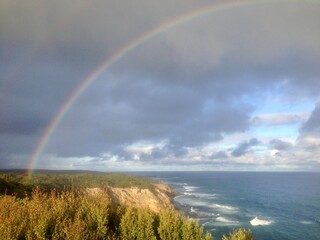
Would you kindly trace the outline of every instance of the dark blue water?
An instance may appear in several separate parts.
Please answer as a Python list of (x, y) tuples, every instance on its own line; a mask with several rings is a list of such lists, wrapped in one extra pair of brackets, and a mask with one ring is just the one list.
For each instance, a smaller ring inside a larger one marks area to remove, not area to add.
[(235, 172), (149, 172), (147, 173), (138, 173), (140, 175), (164, 181), (182, 194), (174, 199), (176, 206), (191, 217), (199, 220), (200, 224), (204, 225), (205, 229), (212, 232), (215, 239), (221, 239), (222, 235), (240, 227), (250, 228), (257, 240), (277, 240), (281, 239), (296, 240), (301, 239), (320, 240), (320, 173), (287, 173)]

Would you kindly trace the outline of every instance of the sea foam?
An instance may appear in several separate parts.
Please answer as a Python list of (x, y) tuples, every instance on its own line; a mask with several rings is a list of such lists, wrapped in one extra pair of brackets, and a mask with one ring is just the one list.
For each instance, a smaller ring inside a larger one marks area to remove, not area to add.
[(206, 201), (202, 199), (196, 198), (197, 199), (188, 197), (185, 195), (181, 195), (174, 198), (174, 200), (180, 204), (185, 206), (196, 207), (207, 207), (209, 203)]
[(196, 186), (184, 185), (183, 188), (188, 192), (193, 192), (194, 190), (200, 188)]
[(307, 221), (303, 220), (305, 221), (300, 221), (301, 224), (310, 225), (311, 224), (315, 224), (315, 222), (311, 221)]
[(224, 223), (226, 225), (237, 225), (240, 223), (237, 221), (231, 220), (225, 217), (221, 216), (220, 216), (216, 218), (216, 221), (219, 222)]
[(270, 220), (260, 219), (257, 217), (256, 217), (250, 221), (250, 224), (253, 226), (261, 226), (270, 225), (274, 222)]
[(210, 213), (212, 212), (202, 211), (194, 207), (191, 207), (190, 209), (190, 213), (192, 213), (200, 217), (208, 217), (206, 218), (213, 216), (219, 216), (218, 214)]
[(213, 207), (214, 207), (227, 210), (233, 211), (238, 210), (234, 207), (226, 205), (214, 204)]

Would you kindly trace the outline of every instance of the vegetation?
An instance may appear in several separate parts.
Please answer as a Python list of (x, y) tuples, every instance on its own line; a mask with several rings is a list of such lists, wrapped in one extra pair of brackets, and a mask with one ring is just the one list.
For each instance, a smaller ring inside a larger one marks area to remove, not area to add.
[(0, 177), (0, 196), (1, 194), (14, 195), (20, 197), (24, 197), (26, 194), (31, 193), (32, 189), (32, 187), (15, 181), (7, 181), (4, 179)]
[(155, 240), (160, 239), (170, 240), (187, 239), (194, 240), (211, 239), (210, 233), (203, 237), (203, 228), (196, 223), (181, 215), (165, 210), (158, 215), (148, 210), (130, 208), (132, 207), (112, 209), (109, 201), (103, 193), (98, 193), (93, 195), (83, 192), (64, 191), (59, 193), (53, 189), (50, 193), (46, 193), (35, 187), (30, 197), (21, 199), (14, 196), (4, 195), (0, 197), (0, 235), (0, 239), (71, 239), (69, 240), (78, 239), (134, 239), (138, 240), (147, 239)]
[(228, 237), (224, 235), (222, 239), (223, 240), (254, 240), (254, 238), (251, 231), (249, 230), (243, 229), (245, 228), (241, 228), (239, 229), (234, 231), (230, 233)]
[[(118, 239), (135, 240), (145, 239), (156, 240), (208, 240), (213, 238), (210, 233), (204, 234), (204, 229), (198, 223), (189, 219), (177, 211), (165, 210), (159, 213), (155, 213), (149, 210), (122, 206), (113, 207), (105, 191), (99, 191), (92, 194), (83, 189), (90, 187), (98, 187), (102, 189), (106, 186), (117, 187), (137, 187), (154, 191), (153, 181), (130, 175), (118, 174), (107, 174), (76, 172), (62, 172), (58, 173), (46, 172), (37, 172), (30, 181), (25, 178), (22, 171), (18, 172), (6, 172), (0, 173), (0, 240), (13, 239), (24, 240), (33, 239), (38, 240), (43, 239), (81, 239), (114, 240)], [(240, 229), (229, 234), (229, 237), (223, 236), (223, 240), (250, 240), (254, 239), (250, 230)]]
[(32, 188), (38, 187), (44, 191), (49, 192), (53, 189), (56, 189), (57, 191), (72, 190), (95, 187), (99, 188), (103, 188), (106, 186), (122, 188), (137, 187), (141, 189), (148, 189), (154, 192), (155, 188), (152, 180), (139, 177), (127, 174), (111, 174), (92, 172), (82, 172), (62, 171), (58, 172), (46, 171), (41, 171), (33, 174), (31, 179), (26, 178), (23, 171), (19, 171), (17, 172), (0, 172), (0, 194), (6, 193), (10, 194), (14, 193), (21, 197), (22, 195), (31, 194)]
[(211, 234), (207, 233), (203, 238), (203, 227), (199, 227), (198, 223), (193, 221), (187, 220), (179, 215), (171, 211), (164, 211), (160, 216), (158, 231), (161, 239), (173, 240), (177, 239), (192, 240), (199, 240), (203, 239), (207, 240), (212, 239)]

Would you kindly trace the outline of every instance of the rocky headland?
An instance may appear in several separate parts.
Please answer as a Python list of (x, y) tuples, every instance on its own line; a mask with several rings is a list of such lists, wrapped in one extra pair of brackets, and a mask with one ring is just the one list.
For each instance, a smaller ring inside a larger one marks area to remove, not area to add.
[(168, 209), (175, 209), (171, 198), (177, 194), (173, 190), (167, 185), (163, 183), (154, 183), (154, 189), (143, 189), (136, 187), (125, 188), (113, 187), (107, 186), (103, 188), (87, 188), (87, 192), (90, 194), (106, 194), (109, 199), (110, 199), (111, 205), (115, 207), (120, 205), (123, 206), (128, 206), (138, 208), (149, 209), (154, 212), (158, 214), (161, 210)]

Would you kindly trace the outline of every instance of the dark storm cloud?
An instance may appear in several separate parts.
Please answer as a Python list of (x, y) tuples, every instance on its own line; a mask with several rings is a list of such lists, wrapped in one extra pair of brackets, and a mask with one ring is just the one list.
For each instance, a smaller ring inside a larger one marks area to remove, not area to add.
[(250, 151), (251, 147), (258, 145), (261, 142), (258, 139), (254, 138), (253, 138), (248, 141), (245, 141), (241, 143), (235, 148), (231, 151), (231, 155), (235, 157), (239, 157), (244, 155)]
[(38, 108), (36, 112), (31, 111), (34, 109), (27, 103), (23, 102), (19, 102), (19, 100), (15, 98), (15, 104), (12, 104), (12, 101), (8, 103), (4, 101), (0, 103), (1, 112), (0, 125), (0, 134), (26, 135), (33, 134), (38, 132), (44, 128), (48, 122), (48, 120), (45, 115), (41, 114)]
[[(127, 54), (97, 79), (75, 103), (59, 125), (49, 142), (45, 152), (58, 156), (97, 156), (106, 152), (118, 156), (120, 160), (132, 159), (133, 155), (125, 150), (128, 146), (143, 141), (154, 143), (165, 142), (163, 147), (154, 149), (148, 156), (152, 159), (160, 159), (169, 156), (183, 159), (187, 154), (187, 148), (195, 148), (223, 140), (228, 134), (245, 132), (253, 125), (251, 114), (261, 106), (254, 99), (263, 99), (268, 92), (272, 92), (282, 86), (283, 94), (293, 94), (298, 97), (312, 99), (320, 90), (319, 72), (320, 46), (320, 8), (318, 4), (280, 2), (276, 4), (255, 4), (207, 15), (178, 26), (160, 34)], [(51, 119), (78, 85), (102, 62), (124, 45), (163, 22), (213, 2), (209, 1), (163, 1), (159, 2), (143, 0), (131, 1), (80, 1), (76, 3), (63, 1), (31, 1), (18, 3), (8, 0), (0, 2), (0, 101), (1, 114), (0, 125), (0, 149), (8, 156), (16, 153), (30, 155)], [(318, 106), (301, 129), (301, 133), (317, 131)], [(230, 155), (240, 156), (250, 151), (250, 147), (258, 143), (253, 140), (241, 143)], [(271, 143), (275, 147), (281, 145), (278, 141)]]
[[(280, 80), (287, 79), (289, 83), (288, 88), (297, 90), (314, 91), (309, 83), (313, 83), (317, 89), (320, 85), (314, 80), (318, 79), (319, 71), (317, 64), (319, 58), (320, 50), (318, 39), (320, 35), (319, 25), (317, 20), (319, 15), (319, 9), (308, 5), (292, 4), (279, 4), (276, 8), (267, 4), (256, 8), (250, 7), (235, 11), (230, 10), (223, 14), (214, 15), (210, 18), (201, 18), (161, 36), (165, 44), (165, 48), (147, 44), (146, 51), (139, 53), (139, 58), (147, 58), (147, 68), (138, 67), (139, 60), (132, 66), (137, 71), (142, 69), (144, 75), (150, 71), (150, 75), (160, 71), (169, 74), (174, 74), (174, 79), (205, 79), (218, 80), (222, 79), (227, 86), (235, 85), (239, 87), (233, 90), (243, 91), (246, 87), (249, 91), (259, 90), (258, 86), (271, 87)], [(160, 66), (169, 66), (167, 71), (161, 67), (156, 69)], [(156, 56), (154, 59), (147, 56)], [(308, 17), (304, 17), (307, 11)], [(209, 29), (203, 26), (210, 26)]]
[(4, 74), (2, 79), (0, 97), (1, 101), (0, 105), (2, 114), (0, 131), (15, 131), (18, 133), (35, 133), (36, 130), (42, 130), (70, 93), (76, 86), (79, 77), (83, 71), (79, 68), (72, 67), (68, 64), (58, 62), (54, 59), (41, 57), (34, 64), (34, 66), (18, 69), (13, 73)]
[(317, 103), (309, 118), (302, 126), (300, 130), (300, 133), (303, 135), (311, 135), (320, 137), (320, 103)]
[[(125, 80), (119, 80), (103, 86), (97, 83), (94, 96), (90, 95), (84, 96), (70, 115), (66, 117), (64, 122), (57, 131), (58, 140), (52, 139), (52, 151), (58, 151), (61, 155), (77, 154), (81, 155), (92, 146), (92, 151), (112, 151), (113, 147), (120, 144), (124, 147), (139, 141), (150, 141), (154, 142), (167, 141), (166, 146), (161, 151), (170, 154), (182, 156), (185, 152), (185, 147), (191, 147), (202, 146), (210, 142), (221, 140), (224, 134), (245, 131), (249, 126), (249, 115), (252, 108), (244, 104), (225, 104), (221, 107), (219, 102), (214, 100), (214, 95), (200, 96), (200, 89), (175, 85), (168, 86), (149, 80), (137, 80), (133, 83)], [(58, 139), (62, 138), (73, 145), (65, 145)], [(108, 101), (100, 102), (100, 98), (104, 99), (102, 95), (108, 96)], [(89, 102), (95, 103), (94, 107), (85, 103)]]

